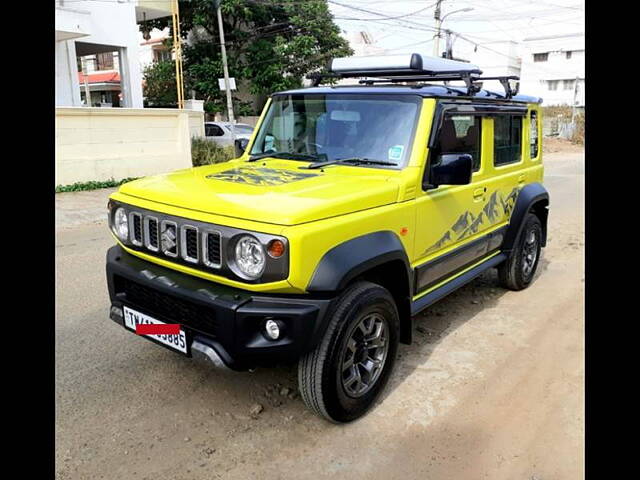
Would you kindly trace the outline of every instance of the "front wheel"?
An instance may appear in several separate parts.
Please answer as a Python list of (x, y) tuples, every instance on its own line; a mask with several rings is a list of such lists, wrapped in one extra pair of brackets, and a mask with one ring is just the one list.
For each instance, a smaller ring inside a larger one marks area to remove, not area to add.
[(363, 415), (373, 404), (386, 384), (394, 365), (398, 346), (399, 318), (394, 300), (386, 289), (376, 284), (362, 281), (352, 285), (344, 292), (333, 309), (332, 317), (323, 338), (314, 349), (301, 358), (298, 367), (299, 388), (304, 402), (311, 410), (329, 420), (338, 423), (352, 421)]

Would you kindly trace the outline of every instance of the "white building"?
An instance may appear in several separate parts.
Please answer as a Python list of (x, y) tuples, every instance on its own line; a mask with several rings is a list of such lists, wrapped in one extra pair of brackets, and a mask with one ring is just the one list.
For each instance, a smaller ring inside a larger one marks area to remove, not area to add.
[[(138, 0), (82, 1), (56, 0), (55, 34), (56, 76), (56, 106), (83, 106), (84, 86), (84, 77), (79, 74), (83, 69), (88, 73), (89, 88), (92, 99), (91, 105), (116, 103), (123, 107), (142, 108), (143, 104), (141, 68), (139, 62), (139, 30), (137, 22), (171, 16), (171, 0)], [(115, 97), (106, 95), (101, 92), (117, 92), (117, 102)]]
[[(451, 35), (453, 59), (468, 61), (481, 69), (484, 77), (509, 76), (521, 76), (521, 58), (519, 52), (519, 47), (516, 42), (511, 40), (501, 41), (482, 42), (482, 44), (477, 46), (467, 41), (461, 39), (457, 39), (455, 35)], [(499, 81), (493, 80), (483, 81), (483, 88), (500, 93), (504, 93), (504, 89)], [(521, 89), (523, 93), (530, 94), (526, 92)]]
[(162, 61), (172, 61), (174, 56), (170, 48), (165, 46), (165, 42), (169, 37), (170, 29), (167, 27), (162, 30), (155, 28), (149, 32), (149, 38), (145, 39), (142, 32), (139, 32), (139, 64), (142, 73), (146, 67), (154, 63)]
[(585, 107), (585, 40), (584, 33), (569, 34), (527, 38), (523, 40), (522, 51), (521, 92), (528, 94), (542, 97), (545, 106), (563, 105), (581, 107)]

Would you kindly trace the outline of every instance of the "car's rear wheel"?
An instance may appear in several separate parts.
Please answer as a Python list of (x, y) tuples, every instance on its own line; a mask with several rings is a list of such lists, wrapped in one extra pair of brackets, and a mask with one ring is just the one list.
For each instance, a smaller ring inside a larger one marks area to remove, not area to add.
[(368, 282), (361, 281), (350, 286), (341, 296), (332, 310), (332, 316), (324, 336), (315, 349), (300, 359), (298, 368), (299, 388), (304, 401), (311, 410), (329, 420), (337, 423), (355, 420), (369, 410), (386, 384), (394, 365), (398, 344), (399, 320), (397, 308), (391, 294), (381, 286)]
[(533, 279), (539, 262), (541, 251), (542, 227), (540, 220), (535, 214), (529, 213), (524, 220), (525, 223), (516, 240), (514, 248), (506, 261), (499, 265), (498, 270), (498, 275), (500, 283), (503, 287), (513, 290), (521, 290), (529, 286)]

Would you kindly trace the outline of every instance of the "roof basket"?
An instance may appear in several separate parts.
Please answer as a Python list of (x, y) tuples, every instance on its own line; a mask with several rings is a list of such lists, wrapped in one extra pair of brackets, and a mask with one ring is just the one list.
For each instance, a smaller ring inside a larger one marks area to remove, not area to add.
[(520, 78), (515, 76), (481, 77), (482, 71), (475, 65), (465, 62), (435, 57), (430, 57), (415, 53), (397, 55), (350, 57), (333, 59), (326, 74), (309, 74), (307, 78), (313, 80), (313, 86), (318, 86), (325, 80), (331, 79), (373, 77), (359, 80), (363, 84), (412, 82), (454, 81), (459, 80), (464, 81), (467, 91), (467, 95), (472, 96), (481, 90), (483, 83), (477, 83), (483, 80), (499, 80), (505, 91), (505, 97), (510, 98), (517, 94), (519, 84), (511, 85), (510, 80), (516, 81)]

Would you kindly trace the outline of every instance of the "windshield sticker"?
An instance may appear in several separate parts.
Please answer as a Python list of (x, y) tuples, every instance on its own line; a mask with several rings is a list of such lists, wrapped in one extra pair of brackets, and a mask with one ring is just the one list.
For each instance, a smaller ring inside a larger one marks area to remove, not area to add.
[(388, 159), (392, 161), (400, 161), (402, 158), (404, 147), (403, 145), (396, 145), (390, 148), (389, 147), (388, 155)]
[(239, 167), (213, 174), (207, 175), (206, 178), (258, 186), (274, 186), (281, 185), (305, 179), (311, 177), (317, 176), (317, 174), (311, 173), (306, 173), (283, 169), (265, 168)]

